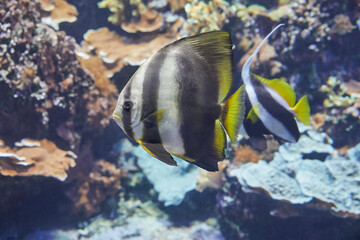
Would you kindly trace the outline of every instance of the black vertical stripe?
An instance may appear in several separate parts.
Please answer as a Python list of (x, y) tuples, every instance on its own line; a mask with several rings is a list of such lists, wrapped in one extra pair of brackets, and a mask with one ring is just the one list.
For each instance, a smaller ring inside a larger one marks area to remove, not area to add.
[[(135, 140), (134, 138), (134, 134), (133, 130), (131, 126), (132, 125), (131, 120), (131, 111), (123, 109), (122, 112), (122, 118), (125, 133), (132, 139)], [(129, 101), (131, 97), (131, 91), (132, 81), (130, 80), (124, 89), (124, 101)]]
[[(161, 49), (153, 58), (149, 63), (145, 72), (145, 76), (143, 84), (143, 98), (141, 114), (142, 118), (144, 119), (151, 114), (157, 112), (157, 104), (159, 92), (160, 80), (161, 82), (160, 76), (160, 72), (162, 67), (163, 67), (166, 56)], [(149, 143), (161, 143), (161, 140), (157, 122), (151, 121), (146, 121), (145, 119), (144, 123), (143, 134), (142, 141)]]
[[(294, 118), (294, 115), (277, 102), (266, 89), (264, 85), (257, 79), (253, 76), (251, 74), (251, 78), (252, 84), (255, 90), (256, 95), (260, 103), (272, 116), (274, 118), (280, 121), (285, 127), (288, 131), (293, 137), (296, 141), (299, 139), (300, 135), (296, 122)], [(277, 134), (272, 133), (275, 135)]]
[(181, 125), (180, 129), (181, 135), (184, 141), (185, 156), (192, 159), (197, 160), (209, 154), (210, 150), (214, 148), (215, 128), (215, 120), (220, 116), (220, 105), (217, 103), (219, 91), (216, 69), (211, 69), (205, 60), (196, 56), (190, 49), (183, 49), (182, 55), (177, 56), (177, 66), (179, 69), (180, 75), (176, 77), (180, 87), (178, 96), (180, 117)]

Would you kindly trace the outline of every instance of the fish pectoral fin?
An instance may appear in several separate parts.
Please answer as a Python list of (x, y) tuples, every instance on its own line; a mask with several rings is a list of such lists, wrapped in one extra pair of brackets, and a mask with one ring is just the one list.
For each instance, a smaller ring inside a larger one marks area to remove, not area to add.
[(259, 117), (258, 116), (255, 112), (255, 111), (254, 107), (252, 107), (249, 112), (247, 116), (247, 119), (250, 119), (251, 123), (254, 124), (259, 120)]
[(293, 108), (293, 109), (296, 114), (297, 115), (295, 115), (298, 120), (306, 125), (310, 125), (310, 107), (308, 102), (308, 98), (305, 94), (305, 96), (303, 96)]
[[(252, 115), (255, 115), (258, 117), (260, 114), (260, 103), (255, 103), (257, 104), (253, 105), (251, 110), (249, 111), (253, 110), (253, 111)], [(255, 116), (253, 116), (251, 116), (253, 117)]]
[(229, 97), (222, 105), (222, 112), (220, 117), (220, 121), (224, 127), (232, 142), (236, 142), (240, 127), (243, 122), (245, 113), (245, 88), (243, 84), (231, 97)]
[(163, 147), (160, 143), (149, 143), (139, 142), (140, 145), (152, 156), (156, 158), (169, 165), (176, 166), (177, 166), (177, 164), (175, 160), (173, 158)]
[(163, 119), (165, 111), (165, 109), (160, 109), (144, 117), (142, 120), (145, 126), (157, 126), (159, 122)]
[(218, 171), (218, 162), (224, 160), (225, 156), (224, 150), (226, 146), (226, 136), (224, 130), (221, 125), (219, 120), (216, 120), (215, 125), (215, 134), (213, 143), (209, 147), (205, 155), (193, 162), (196, 165), (208, 171)]
[(262, 83), (273, 89), (275, 91), (287, 102), (290, 107), (292, 107), (295, 105), (296, 99), (296, 94), (292, 87), (285, 81), (281, 79), (272, 79), (270, 80), (259, 76), (255, 74), (250, 75), (253, 77), (254, 77)]

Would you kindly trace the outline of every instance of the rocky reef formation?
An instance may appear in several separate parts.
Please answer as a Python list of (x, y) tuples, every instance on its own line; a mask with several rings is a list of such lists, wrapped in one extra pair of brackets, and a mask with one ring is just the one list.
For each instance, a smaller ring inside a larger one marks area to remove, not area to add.
[[(82, 67), (78, 60), (77, 51), (80, 47), (73, 38), (62, 31), (57, 31), (42, 21), (48, 16), (41, 4), (37, 1), (14, 0), (10, 1), (0, 1), (0, 17), (1, 21), (0, 42), (0, 134), (1, 141), (0, 154), (1, 193), (3, 192), (0, 202), (4, 204), (0, 211), (1, 227), (10, 227), (18, 222), (19, 216), (15, 212), (11, 218), (6, 219), (7, 213), (12, 212), (20, 205), (27, 206), (34, 215), (41, 206), (37, 203), (30, 207), (35, 196), (44, 201), (48, 200), (56, 213), (61, 212), (79, 217), (89, 216), (99, 211), (101, 203), (110, 195), (119, 190), (123, 173), (119, 167), (100, 159), (108, 156), (109, 152), (103, 153), (104, 147), (94, 146), (96, 139), (106, 133), (111, 115), (112, 107), (116, 101), (116, 94), (102, 91), (96, 87), (94, 77), (88, 69)], [(59, 197), (59, 202), (51, 201), (46, 190), (53, 183), (52, 195)], [(45, 177), (52, 177), (65, 183), (59, 184)], [(54, 1), (55, 6), (63, 6), (65, 1)], [(28, 194), (32, 186), (38, 190)], [(92, 202), (88, 208), (83, 206)], [(73, 213), (65, 209), (74, 209)], [(24, 220), (31, 216), (24, 215)], [(69, 200), (75, 204), (69, 205)], [(18, 199), (10, 202), (9, 199)], [(61, 11), (60, 7), (55, 11)]]

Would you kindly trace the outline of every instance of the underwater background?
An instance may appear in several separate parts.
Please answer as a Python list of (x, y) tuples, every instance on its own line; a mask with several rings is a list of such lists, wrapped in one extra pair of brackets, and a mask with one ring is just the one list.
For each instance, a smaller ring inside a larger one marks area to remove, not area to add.
[[(240, 0), (236, 1), (160, 0), (0, 0), (0, 239), (9, 240), (25, 239), (73, 240), (116, 239), (182, 239), (211, 240), (234, 239), (258, 240), (269, 239), (335, 239), (360, 240), (360, 0)], [(235, 76), (240, 87), (242, 66), (264, 37), (279, 23), (286, 24), (272, 35), (253, 63), (250, 71), (267, 78), (280, 78), (288, 82), (295, 90), (298, 97), (308, 95), (311, 111), (311, 126), (299, 125), (301, 136), (297, 143), (279, 143), (269, 136), (266, 150), (260, 151), (252, 148), (247, 138), (240, 137), (237, 144), (229, 143), (227, 158), (219, 165), (220, 171), (211, 173), (182, 161), (178, 163), (178, 167), (168, 166), (147, 154), (141, 147), (130, 141), (111, 118), (120, 91), (140, 65), (162, 47), (180, 38), (204, 32), (221, 29), (230, 32), (234, 46)]]

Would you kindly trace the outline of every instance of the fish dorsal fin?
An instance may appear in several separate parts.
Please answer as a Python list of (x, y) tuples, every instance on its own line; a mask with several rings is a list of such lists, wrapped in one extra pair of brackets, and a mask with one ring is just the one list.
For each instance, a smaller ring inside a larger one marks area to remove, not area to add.
[(242, 69), (242, 71), (241, 75), (243, 80), (245, 84), (250, 85), (251, 85), (250, 82), (251, 81), (250, 76), (250, 66), (254, 58), (258, 53), (263, 45), (270, 36), (280, 27), (284, 25), (285, 24), (279, 24), (266, 36), (256, 49), (251, 55), (245, 63)]
[(155, 143), (157, 144), (151, 143), (147, 143), (140, 141), (139, 142), (139, 143), (149, 154), (167, 164), (170, 165), (176, 166), (177, 164), (175, 160), (172, 157), (163, 147), (160, 143)]
[(302, 97), (294, 107), (293, 109), (296, 114), (295, 116), (298, 120), (306, 125), (310, 125), (310, 107), (308, 102), (308, 98), (306, 95)]
[(244, 86), (242, 86), (222, 104), (223, 108), (221, 109), (223, 109), (222, 113), (220, 117), (220, 121), (224, 127), (232, 142), (236, 142), (240, 127), (243, 122), (244, 118), (245, 110), (245, 90)]
[(286, 82), (284, 80), (278, 79), (272, 79), (270, 80), (254, 74), (251, 75), (253, 76), (261, 82), (274, 90), (287, 102), (290, 107), (292, 107), (295, 105), (296, 99), (296, 94), (292, 87)]
[(213, 31), (189, 37), (182, 39), (182, 41), (190, 45), (193, 50), (204, 59), (206, 60), (210, 67), (210, 69), (214, 70), (217, 76), (219, 89), (218, 102), (222, 102), (228, 94), (230, 89), (234, 84), (233, 69), (234, 69), (233, 62), (233, 58), (232, 43), (231, 38), (229, 33), (224, 31)]
[(221, 125), (219, 120), (215, 120), (215, 133), (214, 140), (212, 144), (209, 148), (205, 155), (198, 159), (193, 163), (200, 167), (208, 171), (218, 171), (218, 162), (223, 160), (225, 156), (224, 150), (226, 146), (226, 136), (224, 130)]

